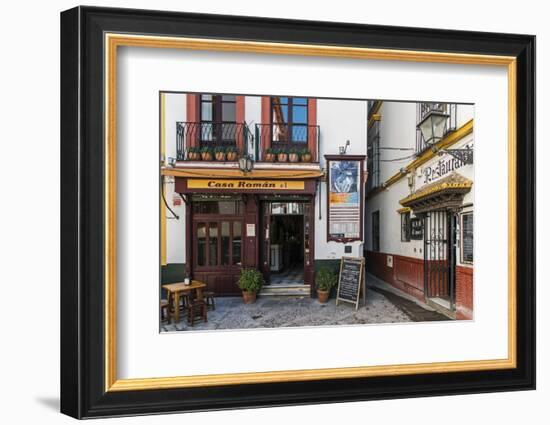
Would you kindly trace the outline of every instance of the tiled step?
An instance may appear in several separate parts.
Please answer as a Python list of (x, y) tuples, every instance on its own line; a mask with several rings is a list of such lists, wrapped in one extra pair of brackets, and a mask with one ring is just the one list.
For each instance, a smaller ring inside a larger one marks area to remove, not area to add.
[(278, 284), (276, 285), (267, 285), (263, 287), (259, 294), (259, 295), (276, 296), (310, 296), (310, 286), (303, 284)]

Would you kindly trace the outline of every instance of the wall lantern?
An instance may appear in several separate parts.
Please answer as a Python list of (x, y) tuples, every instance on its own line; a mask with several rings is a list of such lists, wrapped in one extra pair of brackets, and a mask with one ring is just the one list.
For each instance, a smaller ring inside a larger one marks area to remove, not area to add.
[(253, 167), (253, 161), (251, 156), (249, 155), (243, 155), (243, 156), (239, 158), (238, 162), (240, 171), (244, 172), (242, 173), (247, 173), (252, 171)]
[(421, 132), (424, 140), (427, 145), (433, 145), (442, 139), (445, 134), (447, 121), (450, 115), (445, 113), (443, 108), (438, 105), (442, 104), (431, 104), (429, 109), (421, 121), (417, 126)]
[(340, 146), (339, 149), (339, 154), (341, 155), (345, 155), (347, 153), (347, 149), (350, 145), (350, 141), (348, 140), (346, 140), (346, 144), (344, 146)]

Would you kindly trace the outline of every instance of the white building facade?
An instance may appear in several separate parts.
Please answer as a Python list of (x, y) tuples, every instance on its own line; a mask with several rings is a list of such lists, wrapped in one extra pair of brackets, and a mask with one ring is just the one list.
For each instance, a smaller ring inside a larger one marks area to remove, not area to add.
[[(256, 268), (262, 271), (267, 284), (292, 286), (297, 293), (314, 293), (315, 271), (324, 265), (336, 266), (342, 256), (362, 256), (364, 249), (364, 208), (366, 165), (368, 101), (296, 97), (227, 95), (208, 93), (161, 93), (160, 136), (162, 196), (160, 202), (162, 284), (179, 281), (188, 276), (204, 281), (218, 297), (239, 294), (236, 282), (242, 268)], [(338, 209), (330, 202), (327, 174), (328, 160), (358, 167), (342, 172), (349, 178), (355, 179), (355, 185), (345, 186), (357, 192), (357, 205), (353, 204), (354, 197), (349, 195), (349, 220), (352, 230), (335, 235), (338, 225), (329, 223), (329, 209), (332, 221), (336, 222)]]
[[(473, 275), (474, 147), (474, 106), (468, 105), (369, 101), (368, 144), (368, 175), (365, 216), (365, 254), (368, 271), (390, 284), (423, 301), (452, 318), (473, 319)], [(433, 114), (442, 124), (439, 136), (426, 141), (420, 129), (422, 123), (428, 123)]]

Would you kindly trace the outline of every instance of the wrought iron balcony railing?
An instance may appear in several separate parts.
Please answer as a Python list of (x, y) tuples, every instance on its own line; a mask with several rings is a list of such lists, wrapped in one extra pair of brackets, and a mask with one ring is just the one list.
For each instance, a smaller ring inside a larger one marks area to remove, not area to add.
[(257, 161), (262, 161), (265, 155), (267, 148), (280, 149), (289, 149), (293, 148), (302, 149), (310, 149), (313, 161), (318, 163), (319, 143), (320, 129), (318, 125), (292, 124), (279, 124), (273, 123), (271, 124), (256, 124), (255, 129), (255, 156)]
[(213, 148), (220, 146), (227, 147), (235, 147), (240, 148), (241, 153), (247, 153), (254, 149), (254, 142), (252, 133), (245, 123), (188, 122), (176, 122), (176, 138), (177, 160), (180, 161), (187, 159), (187, 147), (194, 146), (201, 148), (206, 146)]
[(309, 149), (312, 156), (312, 161), (318, 162), (319, 142), (319, 126), (266, 124), (256, 124), (254, 135), (245, 123), (226, 123), (176, 122), (176, 144), (178, 161), (189, 159), (188, 148), (192, 146), (200, 148), (209, 147), (213, 149), (219, 146), (237, 148), (239, 155), (244, 154), (250, 155), (254, 161), (264, 161), (267, 148), (290, 150), (292, 147), (300, 150)]
[[(421, 123), (428, 114), (432, 112), (436, 112), (443, 113), (448, 115), (446, 122), (443, 137), (450, 132), (456, 130), (457, 122), (457, 105), (448, 103), (417, 103), (417, 124)], [(425, 141), (419, 128), (417, 128), (416, 139), (416, 145), (415, 150), (416, 154), (420, 154), (432, 146)]]

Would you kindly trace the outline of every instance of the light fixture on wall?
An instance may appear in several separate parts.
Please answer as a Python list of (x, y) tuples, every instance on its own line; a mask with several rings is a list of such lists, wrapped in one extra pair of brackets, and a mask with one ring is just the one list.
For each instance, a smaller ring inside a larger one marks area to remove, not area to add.
[(346, 144), (344, 146), (340, 146), (339, 149), (339, 154), (341, 155), (345, 155), (347, 151), (347, 149), (350, 145), (350, 141), (348, 140), (346, 140)]
[(446, 153), (452, 156), (465, 164), (473, 164), (473, 150), (470, 146), (460, 149), (439, 149), (436, 145), (437, 142), (441, 141), (447, 132), (447, 121), (450, 115), (445, 112), (444, 104), (434, 103), (436, 104), (427, 104), (429, 108), (428, 111), (422, 120), (417, 126), (421, 133), (426, 145), (431, 146), (432, 151), (440, 156)]
[(251, 155), (246, 154), (242, 156), (241, 156), (238, 161), (240, 171), (244, 173), (248, 173), (252, 171), (253, 167), (253, 160), (251, 156)]
[(412, 190), (413, 190), (414, 186), (415, 174), (411, 172), (409, 172), (407, 176), (407, 180), (409, 188)]
[(449, 116), (445, 111), (442, 104), (429, 104), (431, 105), (429, 110), (417, 126), (421, 132), (423, 139), (427, 145), (433, 145), (442, 139), (445, 133)]

